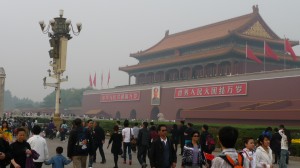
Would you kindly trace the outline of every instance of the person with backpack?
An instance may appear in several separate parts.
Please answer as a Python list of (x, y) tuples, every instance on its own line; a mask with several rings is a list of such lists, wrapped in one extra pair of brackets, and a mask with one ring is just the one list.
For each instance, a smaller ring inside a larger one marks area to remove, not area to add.
[(216, 157), (212, 160), (212, 164), (211, 168), (238, 168), (238, 167), (242, 168), (243, 166), (243, 158), (242, 154), (237, 152), (235, 148), (234, 149), (238, 136), (238, 131), (237, 129), (230, 126), (225, 126), (220, 129), (218, 134), (219, 138), (219, 142), (221, 146), (222, 151), (220, 155)]
[(212, 135), (208, 132), (208, 127), (209, 129), (208, 125), (204, 124), (201, 129), (202, 131), (201, 135), (200, 140), (201, 147), (204, 152), (207, 153), (211, 154), (215, 149), (215, 140), (214, 140)]
[(87, 149), (89, 148), (89, 142), (88, 140), (90, 139), (89, 135), (87, 131), (82, 125), (82, 121), (80, 118), (76, 118), (73, 122), (73, 128), (70, 133), (68, 141), (67, 151), (67, 155), (73, 162), (73, 167), (76, 168), (86, 168), (87, 157), (89, 153), (91, 150)]

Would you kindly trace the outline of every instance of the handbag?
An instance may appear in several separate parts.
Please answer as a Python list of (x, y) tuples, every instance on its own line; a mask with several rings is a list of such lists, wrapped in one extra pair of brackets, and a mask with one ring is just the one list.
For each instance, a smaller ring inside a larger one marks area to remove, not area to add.
[(131, 131), (131, 127), (130, 129), (130, 141), (131, 145), (136, 145), (136, 140), (132, 134)]

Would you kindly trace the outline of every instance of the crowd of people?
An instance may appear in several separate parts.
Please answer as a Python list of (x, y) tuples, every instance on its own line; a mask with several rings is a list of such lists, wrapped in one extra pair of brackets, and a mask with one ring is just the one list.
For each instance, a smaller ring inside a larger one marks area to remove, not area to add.
[[(165, 124), (156, 125), (152, 122), (144, 122), (140, 125), (136, 121), (131, 128), (129, 120), (125, 120), (122, 124), (119, 120), (114, 127), (108, 143), (107, 148), (111, 147), (111, 151), (114, 162), (114, 168), (118, 168), (118, 161), (121, 156), (123, 164), (132, 165), (132, 152), (137, 153), (137, 159), (141, 167), (145, 168), (149, 166), (153, 168), (174, 168), (179, 165), (183, 168), (200, 168), (204, 167), (219, 168), (229, 168), (238, 166), (249, 168), (273, 168), (275, 164), (279, 164), (279, 168), (286, 168), (289, 160), (289, 149), (291, 142), (291, 136), (289, 131), (282, 125), (274, 129), (275, 134), (270, 126), (257, 138), (251, 137), (244, 137), (243, 142), (245, 146), (241, 151), (235, 148), (239, 134), (236, 128), (228, 126), (220, 128), (217, 139), (221, 147), (221, 153), (215, 156), (212, 154), (216, 146), (215, 139), (209, 131), (209, 126), (205, 124), (198, 130), (194, 128), (192, 123), (185, 124), (185, 121), (181, 121), (179, 125), (173, 124), (171, 128)], [(65, 121), (57, 129), (52, 121), (44, 128), (40, 126), (33, 120), (30, 122), (21, 122), (12, 128), (12, 124), (7, 121), (2, 121), (0, 132), (0, 168), (4, 168), (9, 165), (12, 168), (25, 168), (30, 167), (41, 168), (43, 164), (50, 165), (54, 168), (61, 168), (73, 161), (73, 168), (83, 168), (87, 167), (91, 168), (96, 161), (97, 149), (102, 159), (101, 164), (106, 164), (106, 157), (103, 150), (103, 146), (105, 143), (105, 132), (98, 122), (91, 120), (85, 122), (76, 117), (70, 128)], [(67, 157), (63, 156), (63, 147), (59, 146), (56, 149), (56, 155), (50, 158), (45, 137), (52, 139), (56, 129), (60, 134), (60, 140), (64, 142), (68, 131)], [(182, 157), (181, 163), (177, 163), (177, 157)], [(176, 148), (180, 143), (180, 149), (179, 156), (177, 156), (178, 148)], [(150, 160), (147, 165), (147, 158)], [(275, 157), (273, 163), (273, 153)]]
[[(218, 133), (217, 139), (221, 147), (221, 153), (215, 156), (211, 153), (215, 150), (216, 144), (212, 134), (208, 133), (209, 125), (203, 124), (200, 131), (193, 128), (193, 124), (181, 121), (179, 125), (175, 124), (170, 128), (165, 125), (161, 125), (155, 126), (153, 122), (150, 123), (150, 127), (148, 127), (149, 122), (143, 122), (137, 132), (137, 123), (135, 123), (133, 128), (130, 128), (128, 120), (125, 120), (123, 126), (118, 121), (114, 128), (114, 132), (108, 144), (113, 143), (112, 153), (114, 154), (115, 168), (118, 168), (118, 155), (121, 155), (124, 164), (126, 164), (127, 154), (128, 152), (129, 160), (128, 164), (132, 165), (132, 157), (131, 152), (133, 148), (137, 148), (137, 159), (142, 168), (148, 167), (146, 160), (147, 154), (150, 162), (150, 167), (161, 168), (174, 168), (177, 164), (177, 147), (180, 143), (181, 149), (180, 154), (182, 158), (181, 167), (188, 168), (200, 168), (204, 167), (219, 168), (231, 168), (237, 166), (249, 168), (273, 168), (276, 163), (281, 168), (286, 168), (289, 160), (289, 149), (291, 142), (291, 137), (290, 132), (281, 125), (276, 129), (274, 134), (269, 126), (258, 138), (250, 137), (243, 137), (244, 149), (235, 149), (239, 134), (237, 129), (229, 126), (221, 128)], [(273, 154), (275, 154), (275, 162), (273, 162)], [(168, 137), (168, 130), (170, 133), (170, 137)]]

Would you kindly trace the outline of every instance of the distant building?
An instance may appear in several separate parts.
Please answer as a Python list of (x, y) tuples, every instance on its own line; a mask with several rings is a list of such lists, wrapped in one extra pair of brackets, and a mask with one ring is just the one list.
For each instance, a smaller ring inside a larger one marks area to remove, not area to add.
[[(165, 119), (170, 120), (186, 119), (191, 121), (212, 122), (267, 123), (282, 122), (296, 125), (300, 120), (300, 89), (298, 89), (300, 81), (300, 61), (285, 53), (284, 48), (285, 40), (276, 35), (260, 16), (258, 6), (253, 6), (253, 12), (245, 15), (197, 28), (173, 34), (166, 32), (165, 37), (153, 46), (146, 50), (131, 54), (130, 56), (137, 59), (139, 63), (131, 66), (119, 67), (120, 70), (128, 73), (129, 77), (128, 85), (110, 89), (85, 91), (83, 96), (82, 109), (84, 113), (97, 109), (107, 117), (116, 118), (143, 119), (156, 120), (159, 113), (163, 114)], [(264, 43), (268, 44), (269, 48), (279, 57), (265, 56)], [(159, 88), (158, 98), (153, 99), (153, 88)], [(291, 46), (299, 45), (299, 41), (288, 41)], [(135, 84), (130, 83), (132, 76), (136, 79)], [(254, 56), (249, 52), (253, 51)]]

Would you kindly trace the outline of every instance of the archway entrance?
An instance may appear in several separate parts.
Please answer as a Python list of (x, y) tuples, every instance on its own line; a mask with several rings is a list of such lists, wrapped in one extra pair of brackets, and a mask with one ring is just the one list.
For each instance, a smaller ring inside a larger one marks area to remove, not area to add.
[(177, 121), (181, 120), (181, 117), (180, 117), (182, 109), (178, 109), (177, 113), (176, 114), (176, 119)]
[(156, 106), (154, 107), (153, 107), (151, 112), (150, 119), (152, 120), (156, 120), (159, 118), (157, 116), (159, 112), (159, 108)]
[(130, 115), (130, 119), (136, 119), (136, 110), (134, 108), (132, 111), (131, 109)]
[(117, 111), (115, 117), (115, 119), (120, 119), (121, 117), (120, 113), (121, 112)]

